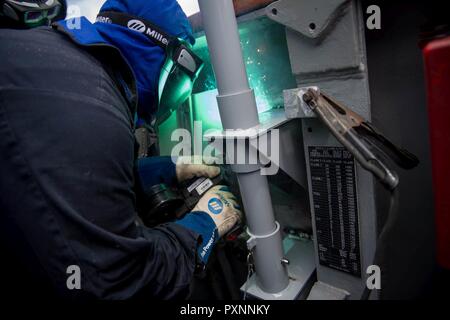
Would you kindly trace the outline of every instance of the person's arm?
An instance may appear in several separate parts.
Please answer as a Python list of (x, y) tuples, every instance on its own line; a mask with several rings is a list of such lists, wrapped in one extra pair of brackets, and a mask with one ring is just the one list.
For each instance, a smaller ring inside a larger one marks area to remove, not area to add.
[(172, 186), (178, 182), (182, 182), (197, 177), (205, 177), (212, 178), (220, 174), (220, 168), (217, 166), (207, 162), (213, 162), (218, 159), (205, 157), (180, 157), (176, 158), (176, 164), (171, 156), (156, 156), (154, 157), (150, 157), (138, 159), (136, 165), (136, 174), (138, 186), (145, 194), (152, 186), (163, 183), (167, 185)]
[(159, 156), (157, 157), (150, 157), (138, 159), (136, 165), (136, 181), (138, 184), (138, 186), (145, 194), (152, 186), (163, 183), (167, 185), (171, 185), (175, 184), (177, 180), (176, 175), (176, 166), (173, 162), (171, 156)]
[[(12, 259), (4, 258), (16, 269), (29, 271), (33, 280), (39, 279), (61, 298), (129, 299), (138, 296), (145, 299), (185, 297), (193, 276), (201, 234), (178, 224), (170, 223), (152, 229), (136, 225), (135, 164), (135, 147), (130, 110), (114, 82), (98, 60), (55, 31), (37, 28), (28, 32), (0, 30), (0, 74), (0, 116), (0, 222), (2, 233), (2, 243), (20, 259), (16, 266)], [(36, 282), (21, 281), (15, 289), (27, 295), (30, 291), (36, 293), (33, 298), (46, 298), (40, 286), (29, 285)], [(80, 288), (71, 288), (72, 276), (79, 276)], [(42, 82), (42, 76), (36, 69), (48, 70), (48, 81)], [(42, 52), (33, 59), (25, 59), (29, 52)], [(59, 51), (41, 43), (58, 43)], [(71, 267), (78, 267), (79, 275), (68, 272)], [(22, 279), (25, 274), (17, 274), (17, 279)], [(22, 50), (25, 43), (29, 51)]]
[(168, 223), (151, 229), (144, 226), (138, 226), (139, 236), (142, 237), (142, 244), (145, 246), (151, 244), (148, 248), (148, 253), (144, 258), (142, 265), (141, 283), (137, 283), (139, 289), (128, 297), (136, 299), (148, 299), (152, 297), (163, 299), (184, 299), (188, 297), (192, 280), (199, 260), (198, 253), (198, 248), (202, 241), (201, 235), (195, 231), (187, 228), (176, 223)]
[(199, 257), (202, 263), (206, 264), (214, 246), (217, 241), (233, 228), (233, 226), (242, 220), (242, 213), (235, 197), (229, 190), (227, 186), (220, 185), (212, 188), (203, 196), (194, 208), (191, 213), (176, 222), (178, 224), (201, 235), (201, 242), (199, 247), (197, 248)]

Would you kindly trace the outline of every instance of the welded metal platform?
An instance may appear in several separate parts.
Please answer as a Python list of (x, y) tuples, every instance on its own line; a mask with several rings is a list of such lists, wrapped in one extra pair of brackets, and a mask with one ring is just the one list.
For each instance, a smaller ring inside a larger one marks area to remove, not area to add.
[(247, 290), (247, 299), (274, 300), (287, 300), (306, 299), (315, 280), (314, 246), (312, 240), (297, 240), (289, 238), (285, 238), (283, 241), (284, 252), (286, 252), (286, 257), (289, 261), (288, 270), (289, 280), (289, 284), (282, 292), (271, 294), (262, 291), (256, 283), (256, 276), (254, 273), (245, 284), (241, 288), (241, 290), (244, 294)]

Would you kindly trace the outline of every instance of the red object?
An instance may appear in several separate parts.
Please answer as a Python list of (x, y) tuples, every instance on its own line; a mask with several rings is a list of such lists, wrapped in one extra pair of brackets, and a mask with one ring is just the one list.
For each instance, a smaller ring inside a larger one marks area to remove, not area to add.
[(448, 37), (435, 39), (425, 44), (422, 50), (424, 58), (426, 75), (428, 107), (430, 130), (434, 195), (436, 220), (437, 240), (437, 256), (439, 265), (450, 270), (450, 36), (446, 36)]

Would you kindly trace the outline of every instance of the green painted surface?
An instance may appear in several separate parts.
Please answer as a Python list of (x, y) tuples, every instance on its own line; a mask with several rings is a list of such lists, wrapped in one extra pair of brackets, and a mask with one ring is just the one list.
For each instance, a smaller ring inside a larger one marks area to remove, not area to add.
[(176, 112), (173, 112), (167, 120), (162, 123), (159, 127), (158, 135), (159, 141), (160, 151), (160, 155), (165, 156), (171, 155), (172, 148), (179, 142), (171, 142), (171, 136), (174, 130), (178, 128), (177, 117)]
[[(244, 59), (246, 66), (250, 87), (254, 89), (259, 113), (275, 108), (283, 107), (283, 90), (297, 87), (295, 80), (292, 74), (286, 40), (284, 27), (264, 17), (239, 24), (239, 30)], [(192, 109), (194, 121), (202, 121), (202, 133), (210, 129), (222, 129), (216, 98), (217, 86), (209, 55), (206, 38), (203, 34), (197, 38), (193, 50), (205, 61), (205, 66), (194, 85), (192, 99)], [(178, 127), (177, 118), (174, 114), (160, 126), (160, 145), (162, 154), (167, 154), (174, 144), (170, 139), (171, 132)]]

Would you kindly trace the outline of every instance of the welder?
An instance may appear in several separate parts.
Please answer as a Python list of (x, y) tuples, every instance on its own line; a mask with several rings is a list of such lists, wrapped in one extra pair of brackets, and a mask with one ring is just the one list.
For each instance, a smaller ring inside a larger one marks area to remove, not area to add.
[[(218, 175), (220, 170), (213, 165), (176, 163), (169, 157), (146, 158), (143, 164), (137, 165), (136, 156), (138, 147), (134, 133), (137, 121), (154, 122), (158, 107), (164, 104), (164, 87), (171, 86), (179, 79), (195, 79), (199, 69), (196, 58), (190, 49), (194, 41), (188, 20), (176, 0), (108, 0), (102, 7), (96, 23), (91, 23), (84, 17), (57, 22), (50, 27), (41, 27), (28, 30), (0, 29), (0, 230), (2, 289), (12, 296), (32, 295), (33, 299), (46, 297), (120, 299), (157, 297), (166, 299), (186, 297), (195, 272), (204, 268), (214, 244), (239, 221), (241, 213), (235, 198), (225, 186), (217, 186), (206, 192), (192, 211), (179, 220), (170, 221), (153, 228), (144, 227), (137, 218), (136, 206), (142, 185), (161, 183), (172, 185), (193, 177)], [(172, 74), (187, 74), (172, 80)], [(185, 98), (187, 92), (173, 92)]]

